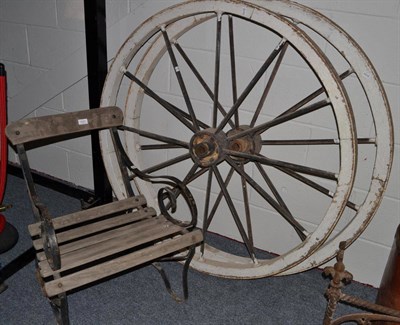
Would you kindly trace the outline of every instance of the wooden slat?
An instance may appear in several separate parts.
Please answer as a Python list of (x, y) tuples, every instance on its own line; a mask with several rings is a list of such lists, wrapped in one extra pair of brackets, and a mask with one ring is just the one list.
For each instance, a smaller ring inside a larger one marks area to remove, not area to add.
[[(94, 220), (101, 217), (114, 213), (116, 213), (130, 209), (138, 208), (138, 207), (146, 205), (146, 200), (143, 195), (141, 195), (118, 201), (112, 202), (108, 204), (96, 207), (86, 210), (79, 211), (65, 216), (59, 217), (53, 219), (53, 225), (56, 230), (60, 229), (84, 222)], [(28, 226), (29, 233), (32, 237), (40, 235), (41, 231), (41, 224), (40, 222), (33, 224)]]
[[(146, 208), (146, 211), (140, 210), (132, 213), (124, 214), (117, 216), (110, 217), (110, 218), (74, 228), (56, 234), (58, 244), (60, 245), (65, 242), (75, 240), (98, 232), (117, 227), (130, 223), (139, 221), (143, 219), (148, 218), (155, 215), (156, 211), (152, 208)], [(43, 249), (43, 241), (42, 237), (37, 239), (33, 240), (33, 245), (36, 250), (40, 250)]]
[[(60, 247), (60, 251), (61, 259), (63, 259), (63, 255), (70, 252), (103, 242), (111, 239), (115, 237), (127, 235), (127, 234), (138, 233), (152, 227), (158, 223), (162, 223), (165, 222), (165, 219), (159, 217), (155, 217), (150, 219), (146, 220), (133, 224), (129, 224), (125, 226), (121, 227), (105, 232), (76, 241), (62, 245)], [(37, 257), (38, 261), (42, 261), (46, 259), (44, 252), (38, 252)]]
[(123, 114), (120, 108), (113, 106), (94, 109), (88, 109), (80, 111), (47, 116), (38, 117), (21, 120), (14, 122), (7, 126), (6, 130), (6, 134), (11, 143), (14, 145), (45, 139), (94, 130), (120, 126), (123, 122)]
[(146, 248), (103, 263), (55, 280), (45, 283), (44, 287), (45, 291), (50, 298), (59, 294), (82, 286), (134, 267), (174, 252), (200, 242), (203, 238), (201, 230), (194, 230), (194, 231), (172, 239), (162, 244)]
[[(62, 268), (56, 272), (62, 272), (100, 259), (135, 247), (142, 244), (153, 241), (160, 238), (177, 233), (183, 229), (169, 222), (165, 221), (165, 223), (157, 225), (146, 231), (143, 231), (139, 233), (133, 232), (116, 237), (104, 242), (94, 245), (89, 248), (83, 249), (76, 252), (68, 253), (62, 256), (61, 260)], [(40, 274), (44, 277), (50, 276), (55, 273), (50, 267), (47, 260), (39, 263)]]

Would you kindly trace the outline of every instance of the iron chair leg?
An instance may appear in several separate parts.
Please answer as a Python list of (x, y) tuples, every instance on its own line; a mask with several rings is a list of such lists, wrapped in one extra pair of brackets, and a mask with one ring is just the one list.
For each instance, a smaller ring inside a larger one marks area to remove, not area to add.
[[(194, 255), (195, 251), (195, 246), (190, 246), (187, 256), (181, 260), (185, 260), (182, 272), (182, 277), (183, 297), (181, 298), (172, 288), (170, 282), (166, 273), (159, 262), (151, 263), (157, 270), (160, 274), (164, 282), (166, 288), (168, 292), (171, 296), (176, 302), (181, 303), (188, 299), (188, 271), (190, 263)], [(160, 261), (168, 261), (168, 259), (164, 259)], [(179, 260), (177, 259), (170, 259), (173, 260)]]
[(54, 298), (50, 298), (50, 304), (51, 306), (58, 325), (69, 325), (70, 323), (69, 319), (68, 306), (67, 296), (66, 293), (63, 293)]

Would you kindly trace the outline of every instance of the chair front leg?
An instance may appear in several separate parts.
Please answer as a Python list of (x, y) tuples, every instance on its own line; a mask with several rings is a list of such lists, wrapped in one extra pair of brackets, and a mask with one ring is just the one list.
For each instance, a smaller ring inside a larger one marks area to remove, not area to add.
[(168, 292), (171, 296), (176, 302), (181, 303), (187, 300), (189, 292), (188, 291), (188, 271), (190, 263), (194, 255), (195, 251), (195, 244), (194, 246), (189, 247), (187, 255), (181, 257), (160, 259), (159, 262), (174, 261), (185, 261), (183, 266), (182, 275), (182, 285), (183, 297), (180, 297), (172, 288), (169, 280), (167, 275), (165, 271), (162, 267), (160, 263), (156, 262), (152, 263), (152, 266), (156, 268), (156, 269), (160, 274), (164, 282), (166, 288)]
[(51, 307), (52, 307), (53, 313), (56, 319), (57, 324), (60, 325), (69, 325), (70, 323), (69, 319), (68, 304), (67, 297), (66, 293), (64, 293), (52, 298), (49, 298)]

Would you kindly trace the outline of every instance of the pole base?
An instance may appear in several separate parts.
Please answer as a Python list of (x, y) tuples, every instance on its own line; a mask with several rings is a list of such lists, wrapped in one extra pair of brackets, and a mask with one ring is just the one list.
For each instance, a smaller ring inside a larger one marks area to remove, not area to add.
[(18, 240), (19, 236), (17, 231), (15, 227), (9, 223), (7, 221), (2, 231), (0, 233), (0, 254), (4, 253), (11, 249), (13, 247), (14, 247)]

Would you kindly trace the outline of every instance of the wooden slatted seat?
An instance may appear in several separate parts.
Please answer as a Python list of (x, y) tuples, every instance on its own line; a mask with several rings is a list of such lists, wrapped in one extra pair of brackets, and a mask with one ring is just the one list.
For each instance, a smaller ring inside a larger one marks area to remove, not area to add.
[[(169, 254), (186, 248), (193, 240), (197, 241), (201, 240), (201, 231), (189, 232), (184, 228), (173, 224), (161, 215), (156, 215), (155, 209), (146, 207), (146, 202), (143, 196), (139, 196), (115, 202), (102, 206), (103, 210), (93, 208), (99, 212), (93, 215), (91, 209), (53, 219), (54, 226), (59, 246), (61, 261), (61, 269), (53, 270), (46, 258), (43, 248), (43, 241), (41, 237), (40, 222), (30, 225), (29, 230), (35, 248), (37, 252), (37, 258), (40, 275), (45, 279), (44, 288), (47, 296), (51, 297), (105, 277), (153, 260), (158, 257)], [(104, 273), (108, 260), (121, 266), (113, 267), (108, 271)], [(53, 278), (60, 273), (67, 275), (57, 279)], [(120, 205), (125, 209), (116, 213), (113, 209), (120, 209)], [(159, 250), (162, 255), (158, 254), (154, 250)], [(175, 237), (174, 241), (166, 240)], [(87, 267), (87, 270), (82, 270), (82, 267)], [(91, 219), (89, 224), (86, 218)], [(89, 278), (84, 277), (89, 274)]]
[[(184, 268), (184, 292), (187, 297), (186, 280), (187, 267), (192, 257), (194, 248), (203, 238), (201, 230), (195, 228), (193, 223), (180, 223), (169, 215), (158, 214), (153, 207), (148, 207), (144, 196), (138, 195), (96, 207), (53, 218), (49, 214), (47, 208), (40, 202), (34, 186), (24, 145), (29, 142), (37, 143), (46, 139), (65, 139), (65, 136), (76, 136), (83, 132), (110, 128), (115, 137), (115, 128), (122, 125), (122, 113), (118, 107), (109, 107), (71, 113), (28, 119), (10, 124), (6, 130), (8, 138), (17, 149), (31, 199), (36, 222), (28, 227), (36, 253), (37, 261), (37, 269), (44, 293), (50, 299), (58, 324), (69, 324), (66, 293), (73, 290), (138, 266), (152, 263), (160, 259), (170, 259), (186, 260)], [(129, 166), (121, 166), (122, 174), (127, 178)], [(129, 180), (125, 180), (125, 184), (129, 184)], [(116, 152), (122, 149), (116, 147)], [(166, 274), (162, 272), (164, 280)]]

